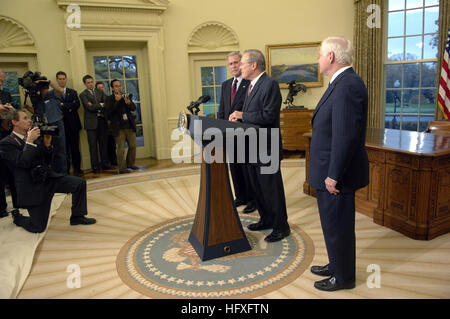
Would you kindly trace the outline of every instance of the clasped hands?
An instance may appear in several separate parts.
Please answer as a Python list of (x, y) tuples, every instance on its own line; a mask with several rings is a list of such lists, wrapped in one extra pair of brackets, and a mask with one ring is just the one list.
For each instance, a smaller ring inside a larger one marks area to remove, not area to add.
[(236, 121), (242, 120), (243, 114), (243, 112), (239, 111), (235, 111), (231, 114), (230, 115), (228, 120), (234, 122), (238, 122)]

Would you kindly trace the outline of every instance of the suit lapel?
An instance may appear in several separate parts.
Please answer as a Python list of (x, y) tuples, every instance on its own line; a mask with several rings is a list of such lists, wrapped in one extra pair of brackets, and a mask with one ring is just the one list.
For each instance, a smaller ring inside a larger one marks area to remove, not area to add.
[(312, 123), (321, 106), (325, 103), (330, 95), (334, 89), (337, 83), (347, 74), (353, 72), (353, 68), (349, 68), (351, 69), (348, 69), (339, 75), (329, 86), (325, 92), (317, 105), (312, 117), (311, 122)]
[[(243, 111), (246, 106), (247, 108), (253, 98), (256, 94), (260, 87), (264, 81), (267, 75), (265, 72), (259, 79), (254, 87), (253, 86), (251, 93), (250, 91), (250, 95), (246, 96), (245, 103), (244, 101), (244, 106)], [(249, 85), (250, 87), (250, 84)]]
[(247, 81), (246, 81), (243, 79), (236, 93), (235, 100), (234, 98), (233, 104), (231, 107), (231, 111), (234, 111), (234, 108), (238, 105), (237, 101), (241, 100), (241, 98), (247, 91), (248, 85)]

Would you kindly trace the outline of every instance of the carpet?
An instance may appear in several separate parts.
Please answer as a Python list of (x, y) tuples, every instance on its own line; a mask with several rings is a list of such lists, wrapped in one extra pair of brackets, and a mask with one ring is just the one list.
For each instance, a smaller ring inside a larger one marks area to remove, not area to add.
[[(181, 218), (176, 218), (149, 228), (133, 237), (123, 246), (118, 255), (116, 262), (117, 271), (123, 282), (133, 289), (147, 296), (154, 298), (254, 298), (278, 289), (299, 277), (310, 264), (314, 256), (314, 246), (311, 238), (296, 225), (291, 225), (291, 235), (277, 243), (266, 243), (264, 239), (271, 231), (257, 232), (246, 231), (246, 235), (252, 247), (250, 251), (202, 262), (188, 241), (188, 237), (193, 223), (194, 215)], [(259, 220), (258, 216), (240, 215), (241, 221), (244, 227)]]

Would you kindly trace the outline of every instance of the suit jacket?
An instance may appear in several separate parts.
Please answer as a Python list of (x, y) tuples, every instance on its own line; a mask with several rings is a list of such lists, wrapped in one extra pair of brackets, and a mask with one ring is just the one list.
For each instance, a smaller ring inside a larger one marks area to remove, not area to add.
[(78, 111), (80, 104), (77, 91), (66, 87), (66, 92), (64, 98), (61, 97), (64, 120), (65, 127), (68, 127), (72, 131), (77, 131), (81, 130), (81, 123)]
[[(84, 128), (87, 130), (93, 130), (97, 129), (98, 119), (97, 115), (99, 110), (105, 110), (100, 104), (105, 102), (107, 96), (103, 90), (94, 89), (94, 95), (86, 88), (80, 95), (80, 99), (83, 105), (84, 109)], [(88, 102), (91, 102), (92, 106), (89, 106)]]
[(10, 103), (12, 102), (12, 98), (10, 93), (7, 91), (0, 89), (0, 104), (5, 104)]
[(136, 132), (135, 116), (131, 112), (136, 110), (136, 105), (131, 101), (130, 106), (127, 106), (123, 98), (119, 101), (115, 101), (114, 93), (107, 97), (105, 105), (106, 107), (106, 113), (108, 121), (110, 121), (109, 128), (110, 131), (113, 136), (118, 136), (120, 128), (121, 121), (123, 121), (123, 117), (124, 111), (126, 113), (130, 123), (132, 129)]
[[(267, 128), (267, 136), (264, 136), (260, 130), (258, 133), (258, 139), (266, 140), (267, 153), (270, 155), (271, 149), (271, 129), (277, 129), (279, 138), (278, 141), (278, 154), (279, 152), (278, 160), (281, 161), (282, 157), (282, 140), (280, 132), (280, 113), (282, 98), (279, 86), (279, 84), (265, 73), (259, 78), (248, 97), (247, 92), (243, 108), (243, 122), (257, 125), (261, 128)], [(270, 162), (266, 164), (261, 161), (259, 157), (260, 152), (259, 147), (260, 143), (258, 141), (258, 165), (269, 165)]]
[(312, 136), (310, 148), (309, 175), (308, 179), (311, 186), (322, 190), (326, 189), (324, 181), (328, 176), (337, 181), (337, 188), (342, 191), (354, 191), (369, 184), (369, 166), (365, 143), (368, 107), (368, 95), (367, 90), (362, 79), (350, 68), (339, 75), (330, 85), (320, 100), (312, 117)]
[(236, 111), (242, 111), (243, 105), (245, 100), (246, 94), (250, 81), (243, 79), (242, 80), (237, 91), (232, 106), (231, 103), (231, 94), (234, 77), (223, 82), (221, 90), (221, 96), (218, 114), (218, 119), (228, 120), (230, 114)]
[(18, 207), (25, 208), (40, 205), (46, 197), (46, 193), (49, 189), (47, 186), (49, 185), (48, 181), (44, 183), (34, 183), (31, 174), (32, 169), (40, 165), (47, 171), (49, 178), (57, 178), (65, 175), (54, 172), (49, 166), (52, 158), (52, 148), (47, 148), (42, 144), (38, 142), (37, 147), (27, 144), (13, 133), (0, 141), (0, 148), (2, 155), (4, 161), (13, 174), (17, 193), (17, 203)]

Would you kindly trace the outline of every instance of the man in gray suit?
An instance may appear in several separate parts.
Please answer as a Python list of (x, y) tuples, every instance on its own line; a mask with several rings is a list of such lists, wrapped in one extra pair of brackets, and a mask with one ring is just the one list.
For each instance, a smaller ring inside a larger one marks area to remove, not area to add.
[[(95, 86), (94, 79), (89, 75), (85, 75), (83, 78), (83, 82), (87, 88), (79, 95), (84, 108), (84, 127), (87, 132), (91, 161), (91, 165), (94, 173), (99, 173), (101, 168), (106, 170), (111, 168), (107, 151), (108, 127), (105, 115), (105, 110), (104, 103), (107, 97), (104, 91), (96, 89)], [(101, 162), (99, 162), (98, 153), (100, 150)]]

